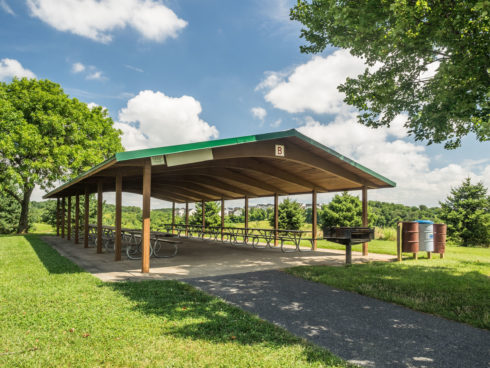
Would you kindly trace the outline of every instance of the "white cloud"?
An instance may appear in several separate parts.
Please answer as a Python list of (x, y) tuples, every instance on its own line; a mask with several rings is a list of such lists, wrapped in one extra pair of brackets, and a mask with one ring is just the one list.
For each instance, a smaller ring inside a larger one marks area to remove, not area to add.
[(94, 102), (89, 102), (88, 104), (87, 102), (87, 107), (92, 110), (93, 108), (98, 107), (102, 107), (102, 110), (106, 110), (108, 111), (107, 107), (100, 105)]
[(132, 66), (132, 65), (125, 64), (124, 67), (128, 68), (128, 69), (141, 73), (145, 72), (144, 71), (144, 70), (140, 68)]
[(4, 81), (16, 77), (21, 78), (25, 77), (30, 78), (36, 78), (36, 75), (31, 71), (23, 67), (20, 62), (14, 59), (5, 58), (0, 60), (0, 81)]
[(84, 71), (85, 69), (85, 67), (82, 63), (78, 62), (77, 62), (72, 65), (72, 72), (75, 73), (79, 73)]
[(0, 8), (1, 8), (7, 13), (11, 15), (15, 15), (15, 13), (5, 0), (0, 0)]
[(415, 205), (424, 204), (434, 206), (438, 205), (438, 201), (444, 200), (452, 187), (459, 186), (465, 177), (470, 177), (476, 181), (483, 180), (485, 184), (490, 184), (490, 164), (482, 170), (475, 170), (471, 167), (455, 164), (451, 164), (441, 168), (431, 169), (431, 161), (424, 146), (414, 144), (401, 139), (407, 135), (403, 124), (406, 118), (398, 117), (390, 128), (371, 129), (357, 123), (354, 113), (342, 116), (337, 116), (335, 120), (327, 125), (308, 117), (298, 129), (304, 134), (326, 145), (390, 179), (397, 183), (397, 188), (374, 190), (369, 192), (370, 199)]
[(282, 82), (284, 77), (288, 75), (284, 73), (274, 72), (268, 71), (270, 72), (265, 72), (266, 78), (258, 84), (256, 88), (255, 89), (256, 91), (264, 89), (271, 89), (275, 87), (281, 82)]
[(326, 57), (316, 56), (306, 63), (298, 66), (291, 72), (285, 75), (268, 71), (266, 78), (255, 88), (266, 90), (265, 99), (275, 107), (291, 113), (298, 113), (308, 111), (312, 111), (316, 113), (328, 113), (333, 114), (350, 110), (343, 101), (345, 96), (337, 90), (337, 86), (345, 81), (346, 77), (354, 77), (362, 73), (366, 67), (362, 59), (353, 56), (346, 50), (338, 50)]
[(62, 1), (56, 0), (26, 0), (32, 15), (40, 19), (51, 26), (60, 31), (67, 31), (105, 44), (112, 40), (112, 31), (129, 27), (134, 29), (146, 39), (154, 41), (161, 42), (168, 38), (176, 38), (181, 30), (186, 27), (187, 22), (179, 17), (159, 0), (66, 0)]
[(161, 92), (145, 90), (128, 101), (127, 106), (119, 112), (119, 121), (114, 126), (123, 131), (122, 143), (129, 150), (170, 145), (207, 140), (213, 138), (217, 138), (219, 133), (215, 126), (211, 126), (199, 117), (202, 110), (200, 102), (190, 96), (183, 96), (179, 98), (170, 97)]
[(270, 124), (271, 127), (276, 128), (280, 126), (282, 122), (282, 119), (278, 119), (276, 120)]
[(267, 112), (264, 108), (260, 107), (253, 107), (251, 110), (252, 115), (256, 118), (257, 118), (263, 122), (266, 116), (267, 116)]
[(103, 75), (101, 71), (94, 71), (90, 73), (86, 76), (86, 79), (91, 80), (99, 80), (106, 79)]

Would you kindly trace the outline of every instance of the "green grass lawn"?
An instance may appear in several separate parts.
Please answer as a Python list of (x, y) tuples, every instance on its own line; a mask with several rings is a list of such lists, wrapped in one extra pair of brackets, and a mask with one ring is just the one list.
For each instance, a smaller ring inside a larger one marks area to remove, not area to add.
[[(430, 313), (490, 330), (490, 248), (470, 248), (450, 246), (446, 248), (446, 254), (444, 259), (440, 259), (437, 254), (434, 259), (405, 260), (401, 263), (392, 263), (376, 262), (345, 267), (309, 266), (288, 269), (287, 272), (307, 279), (409, 307), (413, 309)], [(393, 242), (374, 241), (370, 243), (370, 252), (396, 254)]]
[(324, 350), (307, 343), (279, 328), (218, 299), (207, 295), (185, 284), (172, 281), (155, 281), (104, 283), (87, 273), (52, 249), (35, 235), (21, 236), (0, 237), (0, 367), (177, 367), (238, 367), (303, 367), (345, 367), (349, 365)]
[(54, 233), (56, 230), (54, 227), (48, 224), (44, 223), (34, 223), (29, 231), (31, 233), (46, 234), (50, 233)]

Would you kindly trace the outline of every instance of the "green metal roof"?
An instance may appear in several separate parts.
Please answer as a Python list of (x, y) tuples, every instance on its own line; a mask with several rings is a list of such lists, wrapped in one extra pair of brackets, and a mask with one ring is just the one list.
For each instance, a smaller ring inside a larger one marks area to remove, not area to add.
[(253, 135), (192, 143), (170, 146), (129, 151), (116, 153), (114, 156), (99, 164), (66, 183), (46, 194), (43, 198), (47, 198), (89, 175), (96, 170), (112, 161), (119, 162), (150, 157), (210, 148), (214, 148), (239, 144), (270, 140), (282, 138), (296, 137), (324, 151), (370, 175), (371, 175), (384, 182), (390, 186), (395, 187), (396, 183), (368, 168), (344, 156), (324, 145), (306, 136), (294, 129), (282, 131), (255, 135)]

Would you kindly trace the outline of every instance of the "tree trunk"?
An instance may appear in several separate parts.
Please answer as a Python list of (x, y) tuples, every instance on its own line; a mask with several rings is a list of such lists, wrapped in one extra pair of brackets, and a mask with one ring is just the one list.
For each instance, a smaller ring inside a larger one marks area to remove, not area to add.
[(25, 190), (21, 204), (21, 211), (17, 232), (19, 234), (23, 233), (27, 233), (29, 225), (28, 220), (29, 210), (30, 198), (34, 188), (30, 188)]

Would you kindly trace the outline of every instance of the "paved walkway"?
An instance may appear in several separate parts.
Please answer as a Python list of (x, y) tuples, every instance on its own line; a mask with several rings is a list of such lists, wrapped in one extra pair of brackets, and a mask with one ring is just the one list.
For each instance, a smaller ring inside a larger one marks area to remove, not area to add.
[[(295, 266), (308, 265), (343, 265), (345, 261), (345, 251), (321, 249), (315, 252), (284, 253), (277, 249), (255, 249), (249, 246), (234, 246), (227, 243), (189, 239), (182, 239), (177, 257), (164, 259), (152, 258), (150, 262), (151, 269), (149, 274), (141, 274), (141, 260), (129, 260), (123, 252), (122, 261), (114, 262), (114, 253), (96, 254), (95, 248), (83, 248), (83, 245), (75, 245), (72, 241), (68, 241), (55, 236), (43, 236), (42, 239), (55, 248), (58, 252), (103, 281), (116, 281), (150, 279), (166, 279), (183, 280), (191, 278), (233, 274), (262, 270), (281, 269)], [(394, 256), (378, 254), (374, 254), (364, 257), (358, 252), (353, 252), (353, 262), (382, 261), (388, 261), (395, 260)]]
[(258, 272), (191, 279), (185, 281), (206, 292), (220, 297), (227, 301), (255, 314), (262, 318), (285, 328), (294, 334), (310, 341), (353, 363), (369, 367), (436, 367), (467, 368), (490, 367), (490, 335), (488, 331), (418, 312), (399, 306), (349, 292), (339, 290), (320, 284), (297, 278), (280, 271), (260, 271)]

